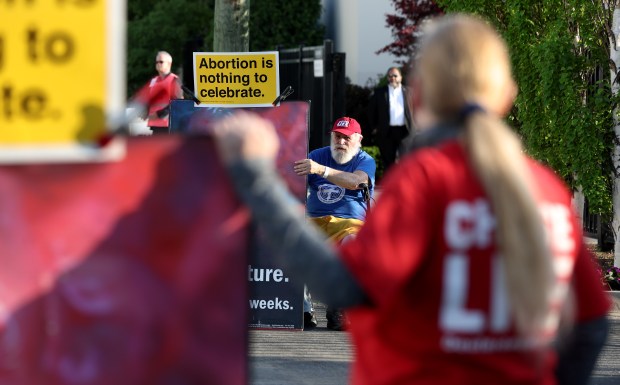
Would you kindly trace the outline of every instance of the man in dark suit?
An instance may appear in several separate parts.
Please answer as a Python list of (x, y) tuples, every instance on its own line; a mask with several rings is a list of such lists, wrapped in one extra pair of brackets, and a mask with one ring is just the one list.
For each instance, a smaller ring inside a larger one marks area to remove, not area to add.
[(387, 86), (376, 88), (370, 100), (368, 112), (369, 123), (376, 137), (385, 172), (395, 163), (402, 142), (409, 134), (412, 130), (411, 115), (408, 107), (406, 91), (405, 87), (401, 84), (402, 80), (402, 73), (398, 67), (390, 67), (387, 72), (388, 84)]

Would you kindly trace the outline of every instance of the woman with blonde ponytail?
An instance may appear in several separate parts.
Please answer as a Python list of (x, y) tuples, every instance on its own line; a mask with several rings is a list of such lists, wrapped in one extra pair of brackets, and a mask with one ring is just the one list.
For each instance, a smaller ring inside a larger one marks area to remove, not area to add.
[[(409, 81), (411, 110), (421, 133), (414, 141), (415, 150), (388, 172), (381, 185), (381, 195), (356, 239), (335, 250), (330, 248), (314, 229), (306, 227), (296, 208), (288, 204), (290, 196), (272, 166), (278, 150), (277, 138), (270, 123), (248, 114), (238, 114), (212, 127), (221, 156), (233, 174), (237, 192), (250, 208), (255, 221), (263, 227), (283, 265), (308, 285), (319, 299), (335, 307), (347, 307), (352, 339), (357, 349), (351, 380), (352, 384), (585, 384), (606, 337), (609, 301), (601, 289), (571, 204), (571, 194), (553, 172), (524, 155), (520, 140), (502, 120), (514, 101), (517, 88), (511, 76), (509, 54), (500, 36), (481, 19), (458, 14), (431, 23), (417, 54)], [(565, 325), (564, 337), (571, 332), (579, 336), (559, 349), (552, 343), (559, 338), (560, 324)]]
[(517, 326), (524, 333), (533, 332), (543, 324), (549, 305), (550, 294), (554, 284), (551, 269), (551, 254), (549, 246), (546, 242), (541, 215), (536, 204), (536, 188), (519, 140), (501, 119), (511, 105), (517, 89), (510, 75), (509, 56), (503, 42), (489, 26), (477, 20), (464, 17), (455, 17), (429, 31), (426, 44), (422, 44), (412, 81), (417, 84), (416, 91), (419, 95), (417, 109), (426, 109), (425, 114), (443, 122), (452, 122), (460, 127), (459, 139), (463, 144), (467, 157), (487, 196), (496, 221), (496, 241), (499, 247), (503, 274), (506, 278), (507, 290)]

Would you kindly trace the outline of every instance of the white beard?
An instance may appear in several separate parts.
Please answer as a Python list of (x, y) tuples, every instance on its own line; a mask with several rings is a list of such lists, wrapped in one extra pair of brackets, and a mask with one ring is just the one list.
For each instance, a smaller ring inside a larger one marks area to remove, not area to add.
[(360, 144), (344, 152), (336, 149), (334, 144), (332, 143), (330, 147), (331, 151), (332, 158), (339, 164), (343, 164), (347, 163), (352, 160), (352, 159), (358, 152), (360, 148)]

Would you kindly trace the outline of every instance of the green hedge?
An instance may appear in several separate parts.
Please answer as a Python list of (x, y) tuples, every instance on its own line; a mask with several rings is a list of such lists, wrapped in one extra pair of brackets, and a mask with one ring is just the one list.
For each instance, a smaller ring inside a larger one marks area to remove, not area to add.
[(383, 175), (384, 171), (384, 167), (381, 160), (379, 147), (375, 146), (363, 146), (362, 149), (375, 159), (373, 160), (375, 160), (377, 167), (375, 177), (375, 184), (379, 183), (379, 182)]

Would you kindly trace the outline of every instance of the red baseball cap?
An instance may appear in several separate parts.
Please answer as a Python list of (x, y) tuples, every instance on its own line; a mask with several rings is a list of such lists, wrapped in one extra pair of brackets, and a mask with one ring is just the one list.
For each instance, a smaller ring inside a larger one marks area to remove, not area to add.
[(355, 133), (361, 134), (361, 128), (359, 124), (355, 119), (348, 117), (343, 117), (336, 120), (332, 128), (332, 132), (338, 132), (345, 135), (350, 136)]

